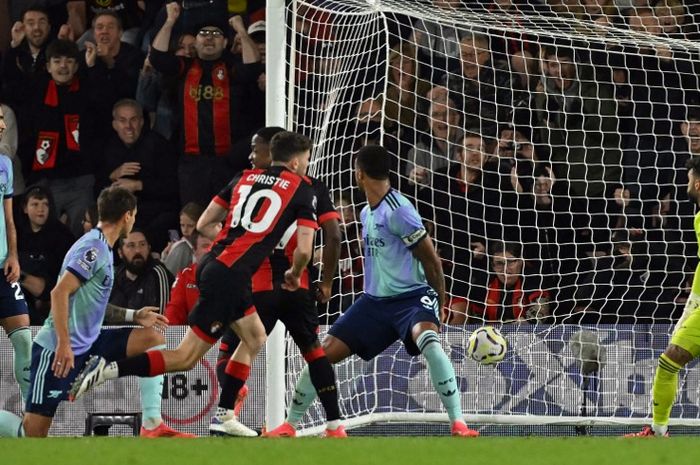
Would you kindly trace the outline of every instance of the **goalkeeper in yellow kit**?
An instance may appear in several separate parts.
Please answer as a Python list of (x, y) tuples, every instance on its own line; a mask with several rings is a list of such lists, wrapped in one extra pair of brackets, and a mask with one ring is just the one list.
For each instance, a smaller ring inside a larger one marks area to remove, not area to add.
[[(664, 353), (660, 356), (653, 384), (652, 396), (653, 402), (653, 424), (646, 427), (641, 431), (627, 436), (666, 436), (670, 413), (677, 393), (678, 375), (681, 368), (700, 355), (700, 262), (695, 270), (691, 293), (686, 304), (681, 318), (677, 323), (672, 334), (671, 340)], [(687, 162), (688, 176), (689, 180), (687, 190), (689, 199), (700, 206), (700, 157), (694, 157)], [(700, 245), (700, 211), (694, 217), (694, 227), (697, 240)]]

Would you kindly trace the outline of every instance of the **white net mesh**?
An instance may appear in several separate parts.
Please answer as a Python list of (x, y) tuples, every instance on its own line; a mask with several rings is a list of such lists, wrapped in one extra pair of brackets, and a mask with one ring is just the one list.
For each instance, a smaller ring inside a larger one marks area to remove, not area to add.
[[(363, 200), (352, 186), (352, 153), (365, 143), (382, 143), (395, 157), (392, 185), (413, 199), (431, 231), (443, 262), (449, 292), (449, 329), (442, 338), (460, 377), (464, 411), (472, 419), (505, 422), (610, 421), (646, 421), (654, 364), (687, 298), (697, 253), (692, 221), (694, 206), (687, 200), (685, 162), (700, 150), (699, 86), (697, 77), (698, 25), (692, 8), (672, 0), (624, 9), (623, 2), (596, 0), (556, 2), (497, 2), (328, 0), (291, 2), (287, 10), (289, 117), (291, 126), (315, 140), (312, 173), (327, 182), (345, 218), (345, 238), (334, 298), (327, 308), (326, 323), (333, 322), (363, 289), (359, 213)], [(414, 420), (446, 419), (441, 407), (427, 377), (424, 364), (395, 345), (374, 362), (350, 361), (338, 367), (344, 413), (348, 418), (386, 420), (385, 413)], [(464, 359), (463, 347), (472, 325), (487, 321), (501, 326), (511, 345), (508, 358), (496, 368), (478, 367)], [(607, 353), (590, 376), (582, 376), (581, 354), (570, 350), (571, 337), (584, 327)], [(698, 381), (691, 367), (683, 382), (673, 421), (694, 424), (698, 419)], [(292, 344), (288, 344), (288, 388), (292, 387), (302, 363)], [(307, 427), (321, 425), (322, 414), (313, 412)]]

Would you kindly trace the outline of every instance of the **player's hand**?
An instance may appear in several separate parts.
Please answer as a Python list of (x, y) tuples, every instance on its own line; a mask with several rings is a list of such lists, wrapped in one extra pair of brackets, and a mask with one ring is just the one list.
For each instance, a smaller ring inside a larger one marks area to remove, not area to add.
[(26, 34), (24, 26), (21, 21), (16, 21), (13, 25), (11, 29), (11, 47), (14, 48), (18, 47), (24, 39)]
[(176, 2), (171, 2), (166, 4), (166, 8), (167, 16), (166, 23), (171, 26), (175, 24), (181, 13), (181, 9), (180, 5)]
[(17, 257), (13, 256), (8, 256), (5, 263), (4, 268), (4, 272), (6, 279), (8, 283), (14, 283), (18, 281), (20, 277), (20, 266)]
[(85, 58), (86, 66), (89, 68), (93, 68), (96, 62), (97, 52), (97, 48), (95, 44), (86, 40), (85, 45), (86, 48), (85, 53)]
[(146, 328), (153, 327), (159, 330), (163, 330), (168, 327), (169, 320), (163, 315), (159, 314), (159, 308), (152, 306), (145, 306), (137, 311), (133, 321)]
[(319, 303), (325, 304), (330, 300), (331, 296), (331, 285), (327, 283), (320, 282), (317, 286), (316, 291), (316, 298)]
[(290, 268), (285, 272), (284, 277), (284, 283), (281, 284), (282, 289), (292, 292), (297, 290), (300, 286), (300, 276), (298, 276), (292, 271), (294, 270)]
[(52, 365), (52, 371), (57, 378), (65, 378), (74, 366), (74, 355), (70, 343), (59, 343), (57, 347)]

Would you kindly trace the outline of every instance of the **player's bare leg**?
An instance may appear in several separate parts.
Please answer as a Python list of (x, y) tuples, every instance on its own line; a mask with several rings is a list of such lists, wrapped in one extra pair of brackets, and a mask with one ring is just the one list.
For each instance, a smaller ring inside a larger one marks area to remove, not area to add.
[(463, 417), (459, 390), (453, 366), (443, 349), (438, 335), (439, 329), (433, 322), (424, 321), (412, 326), (412, 337), (418, 348), (426, 360), (432, 384), (440, 397), (441, 401), (447, 412), (451, 423), (451, 432), (453, 436), (470, 437), (476, 437), (480, 433), (467, 427)]
[(53, 418), (27, 412), (24, 416), (22, 423), (23, 429), (23, 433), (25, 437), (47, 437), (52, 423)]
[[(294, 396), (292, 402), (288, 411), (286, 421), (281, 425), (271, 430), (264, 433), (264, 437), (292, 437), (296, 436), (296, 429), (311, 404), (317, 396), (316, 390), (312, 382), (308, 366), (303, 369), (295, 387)], [(352, 352), (345, 342), (331, 335), (327, 335), (323, 340), (322, 347), (328, 359), (331, 364), (336, 364), (352, 355)]]
[[(158, 375), (153, 377), (140, 377), (139, 382), (143, 420), (140, 435), (147, 438), (162, 437), (195, 437), (194, 435), (180, 432), (171, 428), (162, 421), (161, 410), (163, 375)], [(149, 350), (162, 350), (166, 348), (164, 335), (152, 328), (137, 328), (132, 330), (129, 336), (126, 353), (127, 357), (132, 357), (143, 353)]]
[(221, 392), (217, 411), (210, 423), (210, 433), (215, 434), (252, 437), (257, 436), (256, 432), (239, 422), (234, 412), (234, 404), (239, 392), (244, 385), (249, 375), (252, 363), (264, 344), (267, 337), (264, 326), (257, 313), (255, 312), (237, 320), (230, 325), (240, 339), (240, 343), (227, 363), (224, 373), (224, 378), (221, 384)]
[(72, 402), (80, 397), (89, 390), (104, 383), (108, 380), (126, 376), (153, 377), (164, 373), (190, 370), (208, 351), (213, 344), (203, 340), (189, 329), (175, 350), (154, 350), (121, 360), (107, 364), (102, 357), (91, 357), (75, 381), (70, 391), (69, 397)]

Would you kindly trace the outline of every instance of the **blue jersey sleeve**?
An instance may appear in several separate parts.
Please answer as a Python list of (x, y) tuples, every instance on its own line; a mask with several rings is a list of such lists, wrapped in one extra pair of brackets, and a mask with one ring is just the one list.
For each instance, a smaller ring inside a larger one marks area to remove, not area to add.
[(427, 234), (427, 232), (417, 211), (412, 205), (403, 205), (392, 211), (389, 223), (389, 228), (392, 233), (401, 238), (406, 247), (410, 249), (414, 248)]
[(13, 197), (13, 171), (12, 162), (10, 158), (4, 155), (0, 157), (1, 161), (0, 170), (0, 186), (2, 186), (3, 192), (3, 199), (8, 199)]
[(65, 269), (75, 275), (81, 282), (85, 282), (92, 278), (96, 273), (108, 263), (110, 251), (101, 240), (89, 240), (76, 245), (66, 258), (65, 265)]

